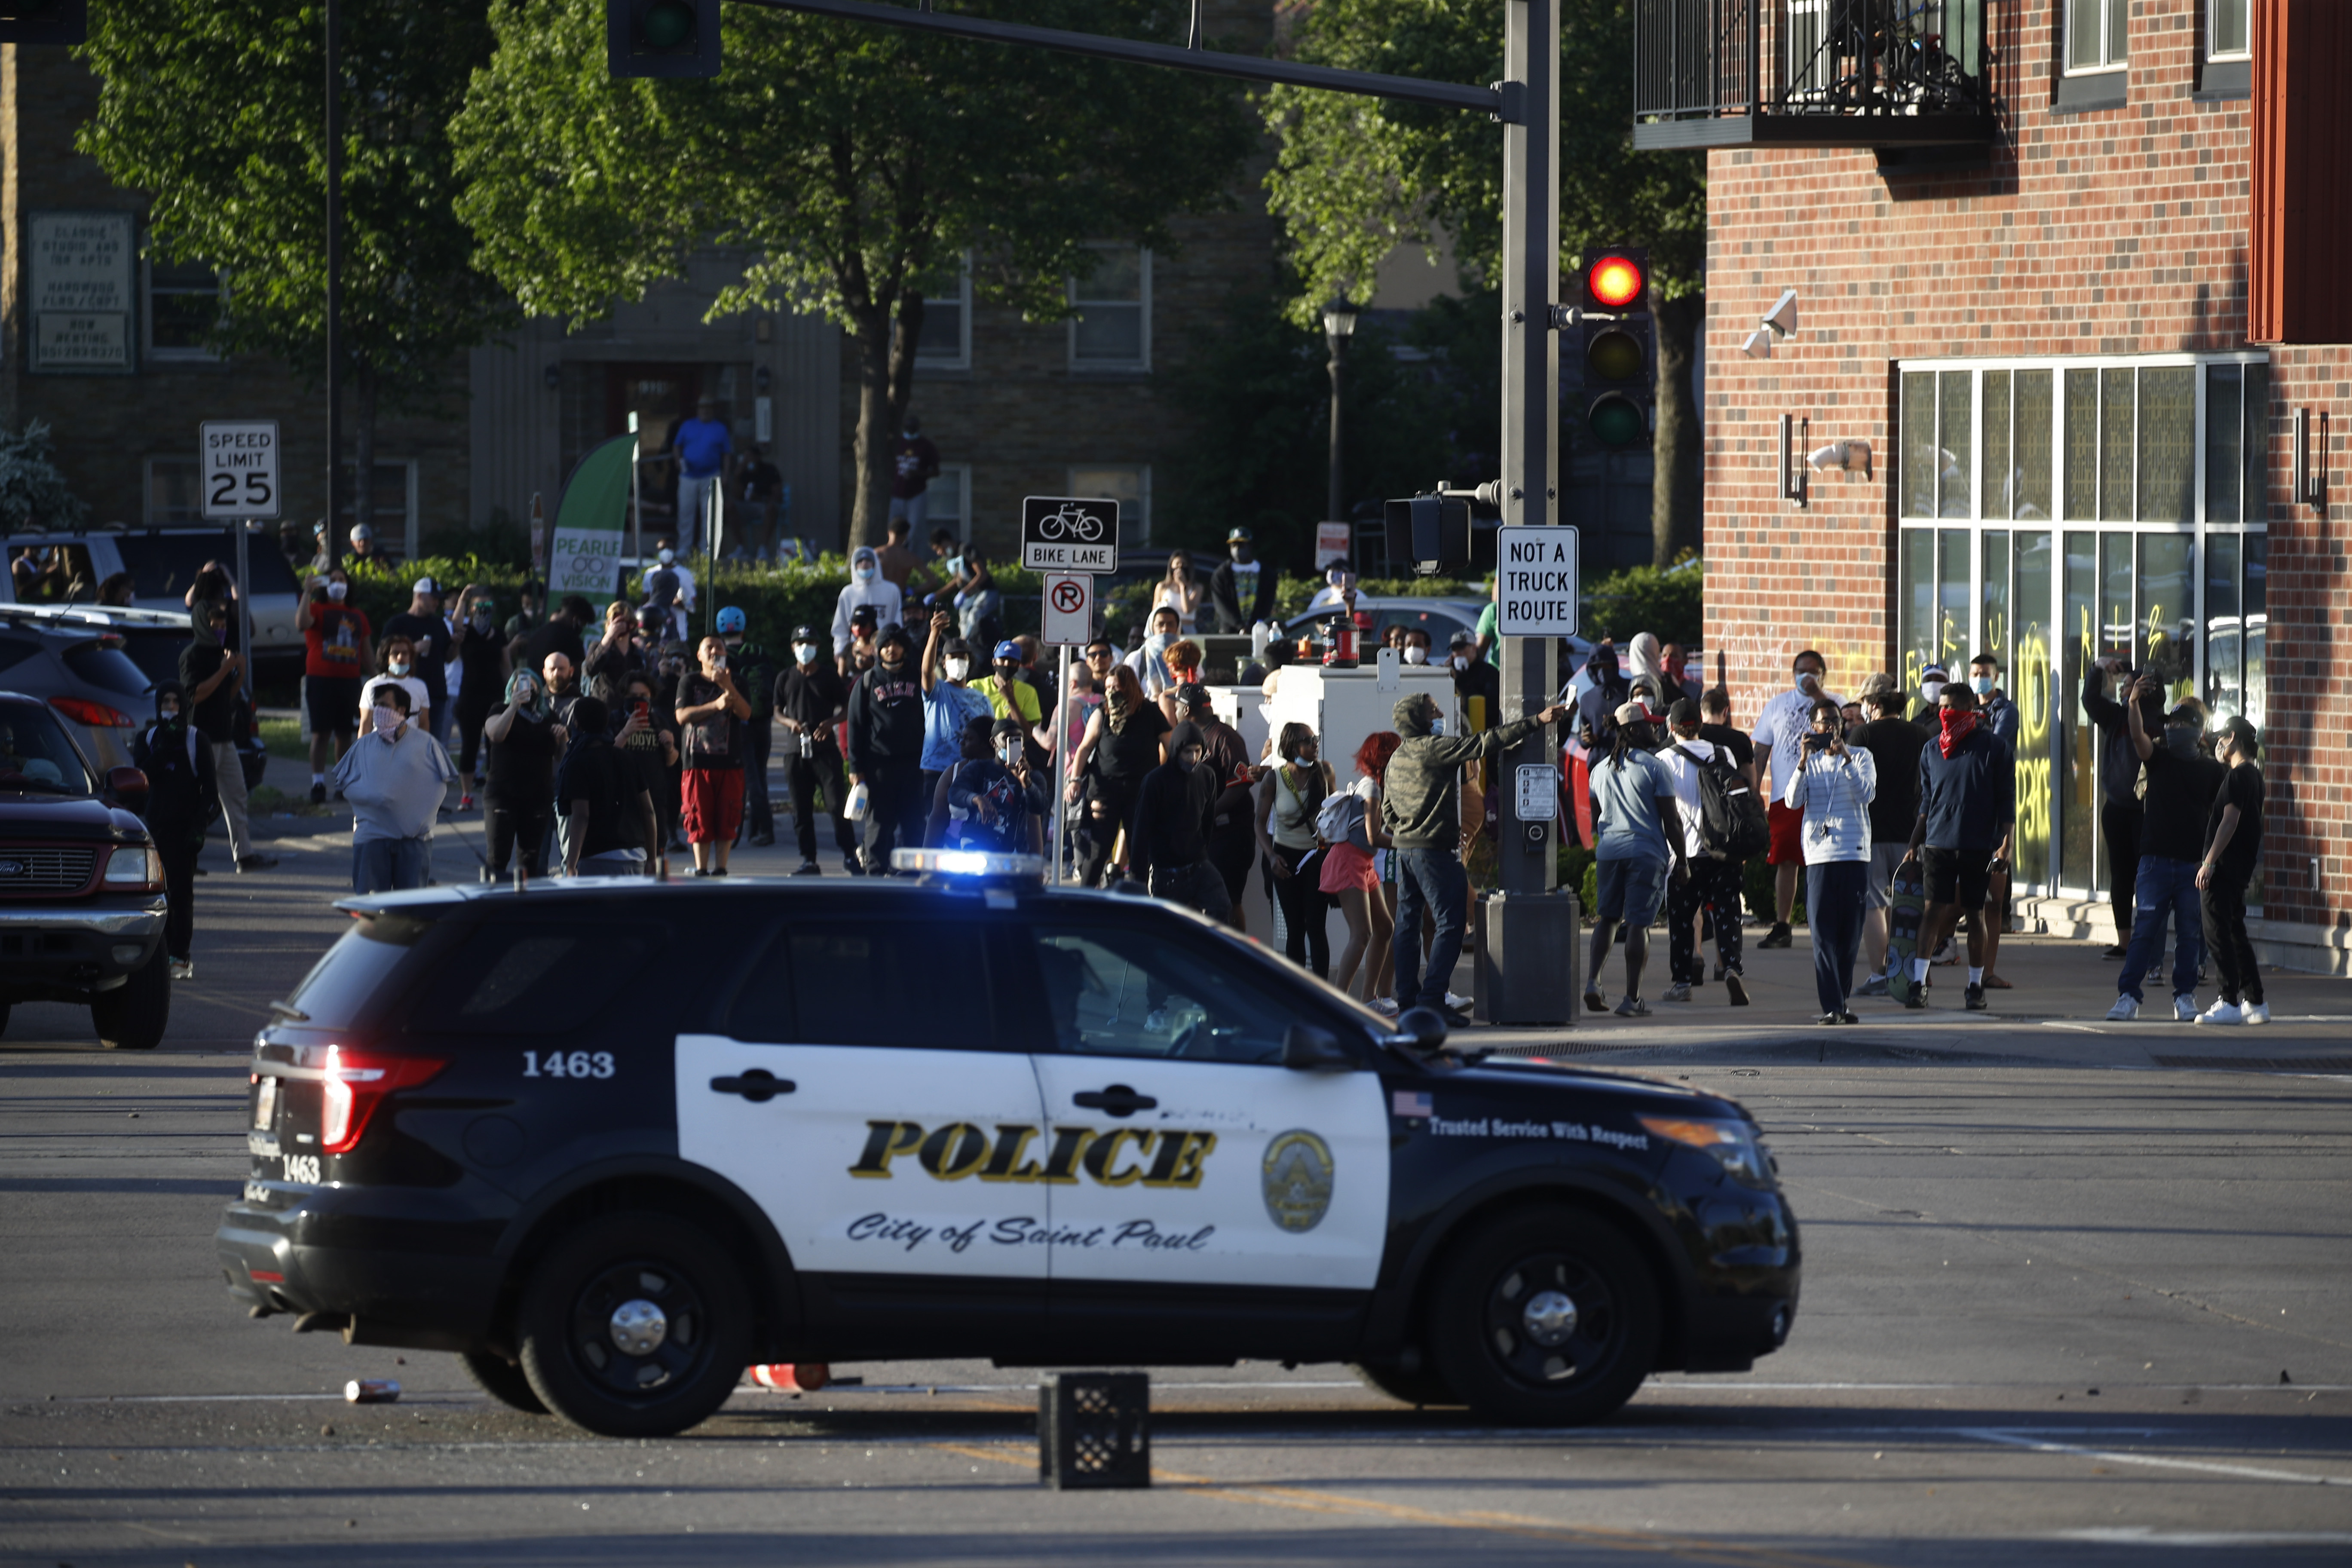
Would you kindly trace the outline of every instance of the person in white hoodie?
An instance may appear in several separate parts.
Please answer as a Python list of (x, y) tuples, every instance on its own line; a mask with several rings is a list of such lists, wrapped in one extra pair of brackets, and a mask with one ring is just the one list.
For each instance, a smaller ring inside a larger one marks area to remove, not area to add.
[(1802, 813), (1802, 852), (1808, 878), (1806, 913), (1812, 938), (1816, 984), (1822, 1025), (1853, 1024), (1859, 1021), (1846, 1005), (1853, 991), (1853, 971), (1861, 938), (1872, 848), (1869, 806), (1877, 788), (1873, 753), (1846, 744), (1842, 704), (1824, 697), (1812, 704), (1809, 729), (1800, 745), (1801, 763), (1784, 781), (1782, 804)]
[[(1674, 778), (1689, 873), (1683, 881), (1670, 884), (1667, 899), (1671, 984), (1663, 996), (1667, 1002), (1690, 1000), (1693, 986), (1703, 982), (1705, 964), (1696, 939), (1697, 917), (1705, 910), (1713, 921), (1718, 963), (1731, 1005), (1748, 1005), (1744, 978), (1741, 925), (1744, 862), (1718, 858), (1709, 852), (1704, 838), (1700, 773), (1716, 756), (1717, 747), (1700, 737), (1702, 715), (1700, 703), (1683, 697), (1673, 703), (1667, 714), (1672, 741), (1657, 756)], [(1748, 788), (1746, 777), (1734, 774), (1733, 783)]]
[(851, 555), (851, 582), (840, 590), (831, 630), (835, 656), (845, 678), (856, 678), (848, 663), (852, 637), (851, 620), (853, 611), (861, 606), (873, 606), (878, 628), (905, 624), (904, 598), (900, 588), (881, 574), (878, 553), (870, 546), (859, 546)]
[(333, 786), (354, 809), (352, 885), (355, 893), (422, 888), (428, 880), (430, 832), (457, 771), (439, 742), (410, 721), (410, 696), (401, 686), (388, 683), (377, 688), (372, 731), (346, 752), (332, 772)]

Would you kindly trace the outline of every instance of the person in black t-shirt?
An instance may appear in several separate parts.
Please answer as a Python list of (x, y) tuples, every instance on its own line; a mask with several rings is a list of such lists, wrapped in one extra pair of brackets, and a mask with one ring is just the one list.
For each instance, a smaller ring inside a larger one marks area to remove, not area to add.
[(566, 737), (549, 703), (542, 682), (529, 671), (516, 670), (505, 686), (504, 705), (485, 718), (482, 730), (488, 754), (484, 803), (491, 875), (505, 878), (512, 856), (519, 848), (527, 875), (545, 874), (544, 852), (553, 799), (555, 763)]
[(1755, 747), (1751, 737), (1730, 722), (1731, 702), (1728, 691), (1720, 687), (1708, 689), (1700, 700), (1703, 719), (1697, 736), (1725, 753), (1735, 766), (1753, 785), (1755, 782)]
[[(637, 778), (654, 803), (657, 826), (656, 846), (667, 846), (681, 814), (681, 778), (679, 736), (669, 702), (660, 696), (654, 676), (640, 670), (628, 677), (608, 721), (617, 752), (635, 769)], [(655, 858), (666, 860), (666, 851)]]
[(557, 803), (568, 824), (564, 869), (566, 875), (640, 875), (654, 841), (655, 825), (652, 803), (634, 772), (607, 740), (608, 714), (602, 701), (583, 696), (573, 706), (574, 732), (557, 776)]
[(2168, 715), (2160, 739), (2148, 734), (2147, 710), (2162, 700), (2165, 687), (2157, 676), (2142, 677), (2126, 707), (2130, 736), (2146, 780), (2134, 924), (2118, 984), (2118, 1000), (2106, 1016), (2111, 1022), (2135, 1019), (2144, 998), (2140, 982), (2162, 954), (2168, 921), (2176, 923), (2172, 980), (2174, 1018), (2184, 1023), (2196, 1018), (2195, 987), (2203, 955), (2203, 924), (2196, 881), (2210, 807), (2225, 779), (2222, 764), (2199, 754), (2197, 710), (2185, 704)]
[(803, 859), (794, 875), (817, 875), (815, 815), (820, 789), (834, 826), (834, 837), (848, 875), (860, 875), (856, 830), (843, 813), (846, 793), (836, 727), (848, 701), (848, 684), (828, 658), (819, 626), (803, 624), (793, 631), (793, 665), (775, 682), (773, 695), (774, 720), (782, 731), (797, 838)]
[(1887, 913), (1895, 872), (1906, 853), (1909, 832), (1918, 815), (1919, 752), (1931, 740), (1925, 731), (1903, 717), (1906, 696), (1890, 685), (1866, 693), (1863, 700), (1866, 721), (1850, 739), (1850, 744), (1873, 755), (1878, 788), (1871, 805), (1872, 857), (1865, 891), (1864, 948), (1872, 975), (1854, 994), (1883, 996), (1889, 993)]
[(2197, 872), (2206, 937), (2221, 983), (2221, 997), (2196, 1020), (2206, 1025), (2264, 1024), (2270, 1021), (2262, 978), (2246, 928), (2245, 896), (2249, 882), (2260, 866), (2263, 827), (2263, 778), (2256, 764), (2261, 747), (2252, 722), (2241, 716), (2228, 719), (2219, 733), (2219, 755), (2229, 771), (2211, 805), (2205, 856)]
[(408, 610), (387, 618), (381, 630), (384, 640), (404, 636), (412, 645), (416, 667), (414, 672), (426, 689), (426, 728), (436, 740), (446, 743), (448, 735), (447, 667), (455, 654), (454, 639), (440, 612), (440, 593), (435, 579), (425, 575), (414, 582), (412, 602)]
[(1466, 629), (1456, 629), (1450, 637), (1448, 660), (1461, 710), (1465, 715), (1471, 712), (1469, 699), (1482, 699), (1482, 706), (1479, 710), (1482, 729), (1493, 729), (1500, 723), (1500, 671), (1476, 656), (1476, 635)]
[(182, 650), (178, 672), (193, 725), (202, 742), (211, 749), (217, 790), (237, 872), (254, 872), (277, 865), (277, 857), (256, 852), (247, 821), (247, 797), (241, 758), (235, 739), (243, 657), (228, 648), (231, 607), (226, 599), (199, 600), (193, 616), (192, 641)]

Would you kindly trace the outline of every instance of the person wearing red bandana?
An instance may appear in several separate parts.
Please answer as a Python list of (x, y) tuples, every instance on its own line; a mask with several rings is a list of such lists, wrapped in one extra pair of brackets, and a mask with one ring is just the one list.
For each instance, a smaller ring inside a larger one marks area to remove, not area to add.
[(1924, 1008), (1927, 959), (1953, 931), (1962, 913), (1969, 913), (1968, 980), (1963, 1005), (1969, 1010), (1984, 1010), (1985, 904), (1993, 865), (2014, 819), (2014, 762), (2009, 748), (1980, 724), (1977, 694), (1965, 686), (1946, 685), (1940, 692), (1937, 737), (1922, 747), (1919, 761), (1919, 810), (1905, 860), (1922, 863), (1927, 902), (1913, 966), (1914, 985), (1904, 1005)]

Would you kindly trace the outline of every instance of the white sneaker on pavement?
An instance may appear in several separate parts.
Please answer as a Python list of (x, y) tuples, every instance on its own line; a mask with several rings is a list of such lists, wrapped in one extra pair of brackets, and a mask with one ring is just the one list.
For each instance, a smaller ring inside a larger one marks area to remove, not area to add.
[(2216, 1003), (2203, 1013), (2197, 1016), (2195, 1022), (2200, 1025), (2217, 1026), (2238, 1026), (2246, 1022), (2241, 1007), (2223, 999), (2217, 999)]
[(2118, 996), (2117, 1001), (2105, 1016), (2107, 1021), (2132, 1021), (2137, 1017), (2140, 1007), (2139, 1002), (2126, 993)]
[(1447, 1007), (1459, 1012), (1468, 1012), (1472, 1010), (1474, 1003), (1472, 998), (1460, 995), (1448, 990), (1444, 994), (1444, 1003)]
[(2172, 1000), (2174, 1018), (2176, 1022), (2193, 1022), (2197, 1019), (2198, 1012), (2193, 994), (2175, 994)]
[(2250, 1003), (2242, 1006), (2242, 1022), (2247, 1025), (2266, 1025), (2271, 1022), (2271, 1013), (2266, 1003)]

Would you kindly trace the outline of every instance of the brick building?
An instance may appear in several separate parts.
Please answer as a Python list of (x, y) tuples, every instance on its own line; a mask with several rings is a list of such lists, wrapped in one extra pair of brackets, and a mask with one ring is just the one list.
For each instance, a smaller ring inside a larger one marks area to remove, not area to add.
[[(2076, 698), (2086, 662), (2111, 648), (2263, 731), (2269, 816), (2257, 935), (2280, 963), (2344, 973), (2352, 923), (2352, 809), (2345, 790), (2352, 694), (2336, 660), (2344, 610), (2347, 434), (2352, 434), (2352, 328), (2338, 238), (2352, 204), (2352, 121), (2339, 87), (2352, 57), (2347, 6), (2305, 0), (1643, 0), (1637, 145), (1709, 147), (1709, 399), (1706, 413), (1706, 646), (1723, 658), (1739, 713), (1751, 717), (1806, 647), (1825, 652), (1839, 692), (1883, 668), (1914, 683), (1923, 665), (1996, 651), (2023, 714), (2017, 860), (2028, 913), (2056, 930), (2106, 936), (2095, 738)], [(1794, 445), (1868, 442), (1868, 468), (1812, 474), (1805, 500), (1789, 500), (1780, 430), (1796, 420)], [(1777, 339), (1759, 320), (1793, 289), (1801, 330)]]

